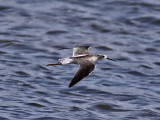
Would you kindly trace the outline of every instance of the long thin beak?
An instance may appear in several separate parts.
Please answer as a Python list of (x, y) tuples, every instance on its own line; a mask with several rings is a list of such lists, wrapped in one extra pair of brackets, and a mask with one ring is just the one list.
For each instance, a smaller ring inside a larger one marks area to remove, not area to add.
[(107, 57), (107, 59), (113, 61), (117, 61), (113, 59)]

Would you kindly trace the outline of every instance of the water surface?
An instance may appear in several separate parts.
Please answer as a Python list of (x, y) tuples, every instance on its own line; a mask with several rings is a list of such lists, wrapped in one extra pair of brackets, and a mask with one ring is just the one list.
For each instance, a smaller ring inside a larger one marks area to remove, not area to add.
[[(160, 117), (160, 44), (160, 4), (159, 0), (137, 0), (133, 1), (125, 0), (99, 0), (83, 0), (79, 1), (71, 0), (13, 0), (6, 0), (0, 3), (0, 92), (0, 120), (83, 120), (141, 120), (158, 120)], [(89, 76), (72, 88), (67, 87), (79, 66), (76, 65), (70, 65), (51, 67), (46, 66), (46, 64), (56, 62), (56, 60), (62, 57), (67, 57), (72, 55), (72, 47), (81, 45), (88, 45), (92, 46), (91, 52), (106, 54), (111, 58), (116, 59), (118, 62), (104, 61), (99, 62), (94, 72)]]

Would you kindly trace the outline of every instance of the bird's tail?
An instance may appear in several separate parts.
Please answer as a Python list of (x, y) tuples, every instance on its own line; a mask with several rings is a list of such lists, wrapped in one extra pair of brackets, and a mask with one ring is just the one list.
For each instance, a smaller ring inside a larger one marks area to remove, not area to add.
[(47, 66), (59, 65), (62, 65), (62, 63), (58, 62), (59, 63), (47, 64)]
[(73, 59), (69, 58), (61, 58), (63, 59), (59, 59), (57, 63), (49, 64), (46, 66), (57, 65), (62, 65), (69, 64), (73, 63)]

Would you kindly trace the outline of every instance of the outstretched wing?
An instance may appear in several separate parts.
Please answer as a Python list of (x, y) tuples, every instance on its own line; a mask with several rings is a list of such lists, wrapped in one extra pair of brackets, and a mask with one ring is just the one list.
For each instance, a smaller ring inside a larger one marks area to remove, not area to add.
[(73, 56), (75, 56), (83, 54), (90, 54), (88, 50), (90, 47), (91, 46), (81, 46), (73, 48)]
[(95, 66), (96, 65), (84, 59), (78, 59), (76, 60), (80, 66), (79, 70), (77, 72), (73, 78), (70, 84), (69, 83), (69, 87), (71, 87), (87, 76), (94, 70)]

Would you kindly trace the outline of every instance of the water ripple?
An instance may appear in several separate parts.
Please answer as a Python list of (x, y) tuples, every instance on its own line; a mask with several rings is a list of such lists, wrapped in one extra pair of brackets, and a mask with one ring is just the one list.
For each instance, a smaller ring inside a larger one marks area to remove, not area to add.
[[(159, 51), (160, 53), (160, 33), (159, 29), (160, 21), (159, 13), (160, 9), (160, 2), (156, 0), (152, 1), (129, 1), (103, 0), (99, 1), (95, 0), (83, 0), (83, 2), (71, 0), (55, 0), (54, 2), (50, 0), (43, 0), (35, 1), (7, 1), (1, 2), (0, 9), (0, 71), (0, 104), (0, 119), (5, 120), (19, 119), (26, 120), (66, 120), (86, 120), (119, 119), (123, 120), (134, 119), (152, 119), (157, 120), (160, 118), (159, 105), (160, 94), (159, 81), (160, 75), (159, 71), (160, 61)], [(47, 63), (56, 63), (59, 58), (71, 56), (73, 46), (91, 45), (92, 49), (90, 49), (92, 53), (102, 53), (116, 60), (116, 62), (106, 60), (98, 62), (95, 69), (90, 76), (87, 77), (72, 88), (67, 87), (78, 68), (78, 65), (70, 65), (47, 67)]]

